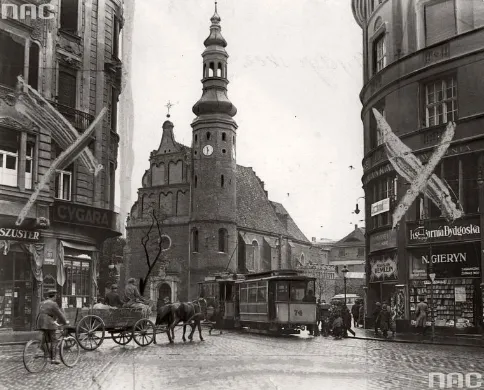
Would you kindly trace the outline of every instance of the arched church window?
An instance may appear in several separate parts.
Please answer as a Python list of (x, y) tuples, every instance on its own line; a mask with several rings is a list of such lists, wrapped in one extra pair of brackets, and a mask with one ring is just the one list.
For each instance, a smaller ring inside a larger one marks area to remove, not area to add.
[(198, 252), (199, 250), (199, 233), (198, 229), (194, 228), (192, 231), (192, 252)]
[(221, 175), (221, 187), (224, 187), (224, 183), (225, 185), (224, 180), (224, 175)]
[(218, 63), (217, 72), (217, 77), (222, 77), (222, 64), (220, 63)]
[(194, 137), (195, 142), (197, 143), (198, 141), (198, 137), (197, 133)]
[(215, 71), (215, 66), (213, 62), (211, 62), (209, 66), (209, 77), (214, 77)]
[(205, 62), (203, 65), (203, 78), (207, 77), (207, 68)]
[(197, 188), (198, 184), (198, 178), (196, 175), (194, 178), (194, 187)]
[(211, 136), (211, 133), (209, 132), (207, 132), (206, 135), (207, 140), (210, 140)]
[(228, 234), (226, 229), (219, 229), (218, 233), (219, 237), (219, 245), (218, 251), (221, 252), (227, 252), (228, 242)]
[(226, 141), (226, 133), (224, 132), (222, 132), (222, 141)]

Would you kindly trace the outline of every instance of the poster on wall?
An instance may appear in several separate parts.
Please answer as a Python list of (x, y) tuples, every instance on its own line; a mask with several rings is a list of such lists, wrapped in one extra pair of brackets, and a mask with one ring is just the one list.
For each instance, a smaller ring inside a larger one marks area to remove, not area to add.
[(437, 279), (468, 277), (475, 278), (480, 277), (480, 243), (469, 243), (471, 244), (433, 246), (430, 254), (430, 247), (416, 249), (412, 249), (410, 253), (410, 260), (411, 264), (410, 271), (410, 279), (427, 279), (431, 261)]
[(381, 256), (373, 257), (370, 261), (370, 266), (371, 270), (370, 277), (370, 282), (395, 281), (398, 279), (397, 264), (397, 259), (396, 252), (392, 254), (386, 254)]

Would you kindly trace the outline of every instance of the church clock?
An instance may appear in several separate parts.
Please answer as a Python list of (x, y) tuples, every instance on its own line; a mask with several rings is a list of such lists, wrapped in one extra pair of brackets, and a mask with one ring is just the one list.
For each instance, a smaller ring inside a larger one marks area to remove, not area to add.
[(205, 145), (202, 150), (203, 154), (207, 156), (208, 156), (212, 155), (213, 151), (213, 147), (210, 145)]

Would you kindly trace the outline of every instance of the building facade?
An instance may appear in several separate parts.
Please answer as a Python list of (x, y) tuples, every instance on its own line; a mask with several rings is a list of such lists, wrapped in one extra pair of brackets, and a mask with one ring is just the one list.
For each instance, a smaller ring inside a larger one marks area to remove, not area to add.
[[(484, 97), (484, 85), (480, 76), (484, 69), (482, 46), (484, 35), (484, 2), (475, 0), (421, 0), (397, 1), (352, 0), (354, 17), (363, 30), (363, 88), (360, 95), (363, 106), (361, 114), (364, 128), (363, 184), (366, 202), (368, 311), (372, 310), (376, 301), (391, 303), (397, 314), (397, 327), (406, 328), (412, 323), (418, 298), (422, 296), (435, 308), (435, 324), (438, 329), (479, 328), (482, 324), (482, 274), (483, 254), (481, 250), (484, 201), (484, 136), (482, 129), (484, 118), (481, 101)], [(423, 169), (402, 176), (394, 169), (400, 162), (406, 163), (415, 156), (412, 164), (424, 167), (435, 151), (448, 146), (447, 151), (434, 170), (427, 187), (419, 194), (394, 228), (393, 212)], [(402, 156), (390, 161), (386, 143), (388, 133), (379, 132), (372, 109), (376, 109), (387, 121), (401, 150), (408, 148)], [(442, 144), (448, 122), (456, 122), (455, 133), (449, 144)], [(445, 204), (452, 205), (464, 215), (454, 220), (445, 217)], [(431, 274), (435, 274), (435, 283), (431, 282)]]
[[(203, 281), (206, 276), (219, 272), (245, 273), (285, 268), (295, 268), (298, 263), (305, 264), (309, 259), (310, 243), (297, 226), (283, 205), (269, 200), (264, 184), (251, 168), (236, 164), (237, 126), (234, 117), (237, 111), (226, 94), (229, 76), (227, 44), (221, 33), (220, 18), (216, 10), (211, 19), (210, 33), (204, 44), (202, 75), (203, 95), (192, 108), (196, 117), (192, 124), (193, 133), (191, 148), (175, 141), (173, 122), (167, 120), (163, 125), (163, 132), (159, 148), (150, 154), (150, 166), (143, 177), (137, 200), (131, 210), (127, 226), (127, 242), (124, 277), (145, 278), (149, 286), (143, 293), (154, 300), (167, 296), (173, 300), (193, 299), (197, 293), (197, 283)], [(156, 243), (162, 237), (166, 244), (155, 269), (150, 272), (146, 256), (153, 260), (157, 250)], [(154, 209), (161, 228), (151, 232), (148, 254), (144, 252), (142, 238), (148, 239), (147, 233), (153, 221)]]
[[(120, 62), (118, 58), (119, 34), (123, 21), (121, 0), (54, 0), (49, 3), (42, 1), (1, 0), (0, 35), (0, 302), (0, 327), (27, 330), (33, 328), (39, 304), (46, 289), (58, 289), (62, 307), (83, 307), (91, 304), (96, 293), (97, 259), (101, 244), (107, 238), (119, 235), (120, 222), (114, 210), (114, 186), (119, 138), (117, 134), (117, 102), (120, 91)], [(107, 113), (81, 148), (78, 160), (74, 154), (54, 171), (45, 186), (41, 187), (37, 198), (20, 225), (16, 221), (35, 189), (47, 176), (52, 162), (86, 130), (105, 106)], [(55, 126), (52, 120), (41, 121), (46, 112), (58, 114), (61, 122), (67, 120), (72, 126)], [(88, 168), (84, 161), (94, 161), (104, 167), (99, 172)], [(19, 109), (30, 96), (36, 103), (23, 111)], [(17, 88), (19, 75), (29, 86)]]

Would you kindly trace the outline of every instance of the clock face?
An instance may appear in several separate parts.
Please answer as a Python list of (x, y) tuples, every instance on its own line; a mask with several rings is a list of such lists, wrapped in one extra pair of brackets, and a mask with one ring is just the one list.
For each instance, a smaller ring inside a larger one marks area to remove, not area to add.
[(213, 147), (210, 145), (206, 145), (204, 146), (202, 151), (204, 155), (209, 156), (213, 153)]
[(235, 161), (236, 158), (236, 155), (235, 146), (232, 146), (232, 157)]

